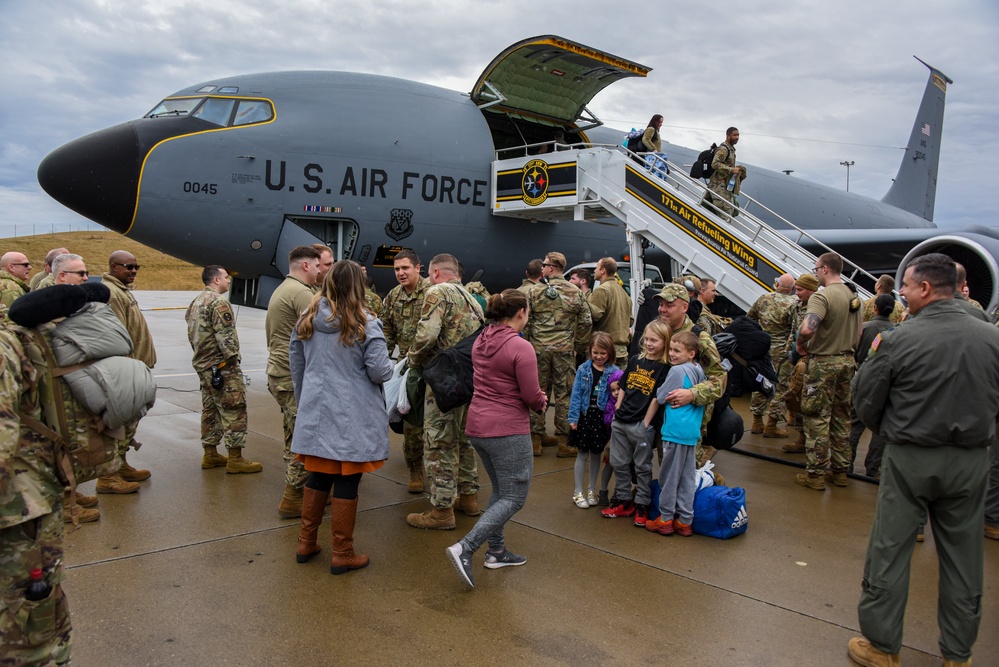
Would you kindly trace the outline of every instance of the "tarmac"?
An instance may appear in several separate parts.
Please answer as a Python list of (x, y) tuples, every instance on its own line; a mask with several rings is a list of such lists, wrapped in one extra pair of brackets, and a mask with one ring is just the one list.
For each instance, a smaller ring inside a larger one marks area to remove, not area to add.
[[(846, 652), (848, 639), (859, 634), (856, 608), (878, 486), (858, 480), (819, 493), (793, 484), (796, 468), (727, 451), (714, 458), (728, 485), (746, 489), (749, 530), (737, 539), (662, 537), (573, 504), (573, 459), (557, 459), (553, 447), (536, 459), (528, 502), (506, 527), (507, 546), (528, 558), (526, 566), (487, 571), (476, 553), (473, 591), (463, 586), (444, 554), (476, 521), (459, 513), (456, 531), (423, 531), (407, 526), (405, 515), (429, 508), (426, 495), (409, 495), (400, 435), (391, 434), (391, 456), (382, 469), (362, 479), (355, 545), (372, 559), (368, 568), (338, 576), (330, 575), (328, 517), (320, 532), (321, 553), (306, 565), (294, 561), (299, 521), (280, 519), (275, 511), (285, 485), (280, 412), (265, 385), (264, 311), (238, 307), (237, 322), (248, 386), (249, 426), (245, 456), (263, 463), (263, 473), (238, 476), (200, 468), (200, 399), (183, 313), (196, 293), (137, 291), (157, 347), (157, 402), (138, 428), (141, 450), (129, 454), (129, 463), (153, 472), (136, 495), (100, 495), (101, 521), (66, 531), (67, 591), (74, 629), (73, 664), (78, 667), (113, 665), (573, 665), (853, 665)], [(910, 667), (940, 664), (936, 618), (937, 560), (930, 526), (924, 542), (915, 546), (901, 662)], [(976, 665), (999, 665), (999, 543), (985, 539), (985, 589), (981, 629), (974, 656)], [(739, 448), (801, 462), (804, 455), (782, 455), (783, 440), (764, 439), (747, 431)], [(734, 403), (750, 425), (747, 398)], [(488, 480), (482, 471), (481, 505), (489, 498)], [(94, 494), (94, 481), (80, 487)]]

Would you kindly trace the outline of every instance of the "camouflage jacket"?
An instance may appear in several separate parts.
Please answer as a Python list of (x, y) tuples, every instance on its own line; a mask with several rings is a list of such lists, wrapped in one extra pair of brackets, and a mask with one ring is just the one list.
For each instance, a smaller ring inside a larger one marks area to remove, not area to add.
[(44, 278), (41, 279), (33, 289), (35, 290), (39, 290), (55, 285), (55, 277), (52, 273), (47, 273)]
[(207, 287), (191, 303), (185, 315), (188, 327), (188, 338), (194, 353), (192, 363), (195, 370), (200, 372), (210, 370), (212, 366), (220, 364), (224, 361), (231, 363), (239, 363), (240, 359), (239, 344), (234, 315), (228, 300), (211, 288)]
[(16, 299), (29, 291), (28, 284), (3, 270), (0, 270), (0, 303), (6, 306), (10, 306)]
[(736, 164), (736, 149), (727, 142), (723, 142), (717, 149), (711, 166), (714, 170), (709, 180), (710, 184), (726, 186), (732, 174), (732, 169)]
[(430, 286), (424, 298), (419, 321), (413, 341), (409, 349), (408, 356), (410, 365), (421, 367), (434, 358), (441, 350), (449, 348), (475, 331), (484, 321), (484, 316), (479, 306), (458, 280), (453, 280)]
[(536, 352), (549, 351), (560, 353), (571, 353), (575, 351), (585, 354), (591, 331), (592, 320), (589, 307), (583, 294), (577, 287), (560, 276), (554, 276), (549, 279), (549, 284), (540, 283), (531, 288), (528, 297), (530, 307), (529, 318), (523, 332), (524, 337), (534, 346)]
[(131, 286), (127, 286), (112, 275), (105, 273), (102, 277), (102, 283), (110, 289), (111, 293), (110, 306), (124, 326), (132, 340), (134, 350), (130, 357), (144, 362), (148, 368), (154, 368), (156, 361), (156, 354), (151, 335), (146, 321), (135, 298), (131, 293)]
[(377, 293), (370, 289), (365, 289), (365, 302), (367, 307), (376, 317), (380, 317), (382, 310), (382, 300)]
[(767, 293), (758, 298), (747, 314), (748, 317), (758, 322), (763, 330), (771, 335), (771, 353), (779, 353), (786, 348), (788, 337), (791, 335), (797, 298), (793, 295), (776, 292)]
[(795, 344), (797, 337), (799, 331), (807, 313), (807, 303), (799, 301), (796, 304), (792, 314), (793, 316), (792, 321), (791, 330), (787, 339), (785, 348), (785, 352), (788, 353), (795, 348)]
[(0, 529), (11, 527), (50, 513), (61, 501), (63, 486), (55, 472), (55, 444), (21, 423), (19, 412), (45, 423), (51, 423), (42, 408), (53, 403), (45, 398), (51, 396), (50, 380), (48, 374), (37, 369), (30, 357), (42, 357), (37, 345), (23, 329), (7, 320), (4, 307), (0, 306)]
[[(698, 334), (699, 344), (698, 354), (700, 363), (707, 377), (705, 381), (691, 387), (694, 405), (711, 405), (723, 395), (727, 384), (727, 373), (721, 365), (721, 357), (710, 335), (705, 329)], [(685, 315), (684, 323), (678, 331), (693, 331), (694, 323)]]
[(537, 284), (525, 278), (522, 281), (521, 285), (516, 288), (524, 294), (529, 296), (531, 289)]
[(398, 285), (389, 292), (383, 303), (382, 316), (383, 331), (390, 355), (398, 344), (401, 356), (406, 356), (413, 342), (421, 316), (421, 311), (426, 293), (431, 284), (429, 278), (420, 278), (412, 294), (407, 294), (402, 285)]
[[(864, 323), (870, 321), (878, 314), (875, 311), (876, 296), (864, 301), (862, 311)], [(892, 313), (888, 316), (890, 321), (894, 324), (900, 323), (905, 309), (897, 299), (895, 299)]]
[(731, 318), (724, 318), (713, 314), (707, 305), (702, 305), (702, 310), (697, 322), (697, 325), (708, 332), (712, 336), (724, 330), (732, 322)]

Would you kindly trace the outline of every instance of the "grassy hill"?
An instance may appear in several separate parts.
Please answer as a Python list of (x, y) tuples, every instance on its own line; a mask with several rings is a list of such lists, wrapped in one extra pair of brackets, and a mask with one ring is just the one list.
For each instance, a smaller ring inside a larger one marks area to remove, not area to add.
[(141, 267), (135, 282), (136, 289), (163, 290), (198, 290), (203, 288), (200, 278), (201, 268), (159, 252), (114, 232), (78, 231), (0, 239), (0, 255), (9, 251), (23, 252), (32, 263), (32, 274), (44, 270), (44, 256), (53, 248), (64, 247), (83, 257), (91, 274), (99, 276), (108, 271), (108, 258), (114, 250), (125, 250), (134, 254)]

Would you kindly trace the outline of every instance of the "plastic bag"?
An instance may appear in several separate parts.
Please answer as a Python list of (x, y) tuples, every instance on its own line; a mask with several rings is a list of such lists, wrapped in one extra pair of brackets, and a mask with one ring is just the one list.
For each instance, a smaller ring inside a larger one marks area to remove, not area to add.
[(403, 413), (399, 412), (400, 393), (405, 397), (406, 377), (406, 372), (408, 367), (406, 358), (404, 356), (395, 366), (392, 377), (384, 384), (384, 393), (386, 405), (390, 422), (401, 421)]
[(697, 469), (695, 474), (696, 480), (695, 493), (700, 490), (714, 485), (713, 462), (707, 460), (702, 467)]
[(405, 415), (409, 413), (411, 409), (408, 393), (406, 390), (406, 385), (408, 378), (409, 369), (407, 368), (401, 377), (399, 396), (396, 405), (397, 410), (400, 415)]

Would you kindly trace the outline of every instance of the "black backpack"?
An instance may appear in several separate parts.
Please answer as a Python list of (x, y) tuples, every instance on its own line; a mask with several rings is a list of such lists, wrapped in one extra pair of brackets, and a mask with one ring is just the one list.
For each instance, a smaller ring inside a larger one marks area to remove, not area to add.
[(485, 327), (481, 326), (476, 331), (456, 343), (453, 347), (442, 350), (434, 359), (422, 368), (422, 377), (433, 391), (438, 408), (443, 412), (448, 412), (453, 409), (470, 403), (474, 392), (472, 350), (475, 341)]
[(706, 178), (710, 178), (714, 171), (711, 165), (715, 154), (718, 149), (717, 145), (713, 143), (710, 148), (703, 151), (698, 155), (697, 159), (691, 167), (690, 176), (695, 179)]
[(628, 140), (626, 148), (633, 153), (642, 153), (647, 151), (647, 149), (642, 141), (643, 133)]

